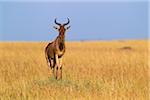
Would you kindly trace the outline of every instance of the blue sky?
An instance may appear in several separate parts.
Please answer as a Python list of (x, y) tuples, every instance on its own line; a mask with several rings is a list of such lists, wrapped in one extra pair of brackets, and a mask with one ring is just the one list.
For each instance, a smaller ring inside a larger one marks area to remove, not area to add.
[(54, 1), (40, 0), (37, 1), (33, 0), (32, 1), (28, 0), (27, 1), (23, 0), (18, 1), (12, 0), (5, 0), (8, 2), (2, 2), (3, 0), (0, 3), (0, 41), (49, 41), (54, 39), (58, 35), (57, 31), (53, 29), (54, 23), (54, 19), (57, 18), (59, 22), (65, 22), (68, 20), (65, 18), (69, 17), (71, 22), (70, 24), (71, 26), (70, 30), (66, 34), (66, 40), (73, 41), (80, 40), (113, 40), (118, 39), (116, 40), (125, 39), (148, 39), (148, 1), (132, 0), (123, 0), (123, 2), (120, 2), (117, 0), (112, 1), (108, 0), (105, 1), (101, 0), (98, 3), (98, 0), (94, 0), (93, 2), (89, 0), (81, 2), (69, 2), (66, 0), (59, 2), (59, 0)]

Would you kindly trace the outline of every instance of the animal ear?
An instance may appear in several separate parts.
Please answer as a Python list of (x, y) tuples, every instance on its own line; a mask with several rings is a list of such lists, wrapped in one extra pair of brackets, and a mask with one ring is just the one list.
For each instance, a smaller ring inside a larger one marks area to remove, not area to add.
[(55, 26), (52, 27), (55, 28), (57, 31), (58, 27)]
[(68, 30), (71, 26), (68, 26), (66, 29)]

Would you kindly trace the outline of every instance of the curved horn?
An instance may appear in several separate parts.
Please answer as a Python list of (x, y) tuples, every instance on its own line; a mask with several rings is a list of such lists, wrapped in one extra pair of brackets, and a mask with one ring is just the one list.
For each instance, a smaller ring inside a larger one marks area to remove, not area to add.
[(68, 20), (68, 22), (63, 24), (64, 26), (69, 24), (70, 22), (69, 18), (67, 18)]
[(56, 17), (55, 20), (55, 24), (60, 25), (58, 26), (62, 25), (56, 21)]

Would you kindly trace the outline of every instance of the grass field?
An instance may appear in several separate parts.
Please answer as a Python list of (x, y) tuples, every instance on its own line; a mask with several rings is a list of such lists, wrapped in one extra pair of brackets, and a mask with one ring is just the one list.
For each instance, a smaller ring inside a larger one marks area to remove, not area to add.
[(108, 41), (74, 42), (66, 42), (66, 52), (63, 61), (63, 79), (58, 81), (54, 79), (51, 75), (50, 70), (47, 66), (45, 58), (44, 49), (47, 44), (46, 42), (1, 42), (0, 45), (0, 100), (148, 100), (149, 92), (148, 81), (149, 83), (148, 70), (148, 40), (130, 40), (128, 41)]

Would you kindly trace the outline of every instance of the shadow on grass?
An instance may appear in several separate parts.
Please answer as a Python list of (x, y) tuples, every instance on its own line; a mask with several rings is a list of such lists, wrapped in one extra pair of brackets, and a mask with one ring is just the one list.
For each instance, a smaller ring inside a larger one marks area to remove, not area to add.
[(93, 83), (92, 81), (88, 80), (78, 80), (74, 81), (76, 80), (71, 80), (67, 79), (57, 80), (53, 77), (49, 77), (48, 79), (44, 80), (38, 80), (34, 81), (34, 84), (39, 85), (37, 86), (42, 87), (49, 86), (55, 88), (68, 88), (68, 87), (73, 89), (74, 90), (78, 91), (82, 91), (86, 90), (84, 91), (89, 91), (94, 90), (99, 91), (103, 89), (103, 84), (102, 86), (101, 82), (99, 82)]
[(72, 86), (77, 88), (78, 86), (76, 83), (68, 79), (57, 80), (53, 77), (49, 77), (48, 79), (44, 80), (36, 80), (35, 79), (34, 84), (41, 86), (45, 86), (49, 85), (47, 86), (61, 87), (71, 87), (69, 86), (73, 87)]

